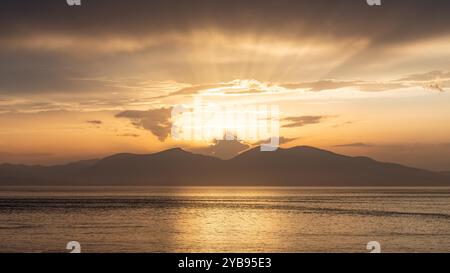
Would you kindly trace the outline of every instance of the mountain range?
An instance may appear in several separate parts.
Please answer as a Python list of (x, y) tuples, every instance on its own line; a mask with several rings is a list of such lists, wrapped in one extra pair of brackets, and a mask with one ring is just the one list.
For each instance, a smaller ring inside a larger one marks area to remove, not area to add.
[(441, 173), (403, 166), (398, 164), (381, 162), (365, 157), (351, 157), (307, 146), (300, 146), (288, 149), (280, 149), (274, 152), (261, 152), (259, 147), (244, 152), (229, 160), (224, 160), (214, 157), (195, 154), (176, 148), (157, 153), (144, 155), (123, 153), (114, 155), (98, 160), (89, 160), (55, 166), (31, 166), (6, 164), (0, 165), (0, 185), (5, 186), (80, 186), (84, 185), (101, 186), (131, 185), (150, 186), (334, 186), (450, 186), (450, 173)]

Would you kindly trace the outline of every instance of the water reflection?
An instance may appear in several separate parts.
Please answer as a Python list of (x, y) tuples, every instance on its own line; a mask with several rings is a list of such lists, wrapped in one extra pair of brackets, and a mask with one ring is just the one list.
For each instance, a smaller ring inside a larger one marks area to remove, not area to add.
[(435, 189), (332, 189), (294, 188), (116, 188), (55, 188), (37, 189), (8, 187), (0, 189), (0, 233), (1, 251), (34, 252), (65, 252), (65, 243), (74, 240), (82, 243), (83, 251), (92, 252), (366, 252), (365, 247), (368, 241), (376, 240), (382, 242), (384, 252), (425, 252), (450, 251), (450, 190), (445, 188)]

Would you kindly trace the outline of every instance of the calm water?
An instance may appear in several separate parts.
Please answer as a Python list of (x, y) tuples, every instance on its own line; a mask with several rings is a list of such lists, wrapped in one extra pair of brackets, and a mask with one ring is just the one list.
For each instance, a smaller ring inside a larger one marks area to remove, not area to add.
[(450, 188), (394, 189), (357, 189), (353, 188), (337, 189), (289, 188), (122, 188), (22, 188), (0, 187), (0, 252), (65, 252), (66, 242), (75, 240), (81, 243), (83, 252), (366, 252), (366, 243), (373, 240), (381, 242), (383, 252), (450, 252)]

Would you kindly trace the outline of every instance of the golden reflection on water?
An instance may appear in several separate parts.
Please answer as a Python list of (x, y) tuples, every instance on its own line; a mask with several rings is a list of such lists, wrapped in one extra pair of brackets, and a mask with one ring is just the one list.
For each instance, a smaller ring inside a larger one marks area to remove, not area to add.
[(25, 252), (62, 252), (66, 243), (73, 240), (80, 241), (84, 252), (366, 252), (365, 247), (368, 241), (376, 240), (382, 242), (384, 252), (435, 252), (450, 251), (450, 214), (450, 191), (446, 189), (324, 189), (299, 188), (137, 188), (120, 188), (48, 189), (41, 191), (18, 189), (0, 189), (0, 239), (2, 251)]

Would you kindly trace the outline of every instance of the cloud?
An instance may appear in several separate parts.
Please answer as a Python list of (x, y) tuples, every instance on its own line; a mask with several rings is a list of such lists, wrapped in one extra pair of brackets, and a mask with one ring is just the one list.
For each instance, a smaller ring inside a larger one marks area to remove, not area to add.
[[(278, 138), (279, 142), (279, 145), (283, 145), (284, 144), (289, 143), (298, 139), (299, 138), (289, 138), (282, 136)], [(261, 145), (270, 143), (272, 141), (269, 139), (265, 140), (263, 140), (253, 143), (252, 144), (252, 145), (259, 146)]]
[[(38, 96), (45, 98), (44, 94), (72, 95), (77, 104), (86, 95), (104, 93), (102, 100), (110, 102), (119, 109), (126, 100), (110, 101), (112, 93), (137, 95), (148, 91), (148, 86), (117, 84), (113, 82), (80, 80), (90, 78), (132, 77), (162, 81), (169, 79), (193, 85), (172, 90), (151, 90), (146, 101), (177, 96), (189, 96), (212, 88), (227, 86), (227, 82), (237, 78), (253, 78), (269, 82), (288, 82), (285, 88), (303, 88), (313, 91), (351, 87), (364, 91), (378, 91), (391, 90), (405, 87), (404, 81), (378, 82), (352, 80), (357, 77), (373, 74), (341, 75), (338, 66), (345, 65), (358, 73), (363, 68), (393, 72), (397, 75), (420, 69), (435, 69), (434, 55), (409, 54), (407, 59), (415, 64), (410, 66), (400, 63), (396, 69), (384, 69), (385, 63), (404, 60), (404, 54), (391, 53), (394, 47), (400, 50), (419, 41), (448, 37), (450, 21), (448, 14), (450, 3), (444, 0), (427, 1), (413, 0), (388, 1), (380, 8), (368, 7), (364, 0), (313, 0), (260, 0), (256, 6), (253, 0), (190, 0), (104, 0), (88, 1), (78, 8), (70, 8), (64, 1), (40, 0), (38, 5), (34, 0), (3, 1), (0, 11), (0, 94), (17, 97)], [(418, 85), (430, 90), (443, 91), (450, 85), (441, 78), (440, 82), (422, 83)], [(225, 95), (261, 94), (265, 89), (248, 88), (244, 90), (224, 90)], [(445, 59), (450, 53), (437, 51), (440, 59)], [(349, 65), (350, 59), (357, 59), (356, 65)], [(150, 105), (139, 109), (154, 107)], [(416, 83), (407, 83), (407, 87)]]
[(355, 123), (359, 121), (346, 121), (338, 124), (336, 124), (331, 127), (335, 128), (339, 128), (341, 127), (355, 124)]
[(426, 84), (425, 88), (430, 90), (432, 91), (445, 92), (444, 87), (443, 88), (442, 84), (438, 83), (431, 83), (427, 85)]
[(162, 142), (168, 138), (171, 131), (171, 127), (172, 125), (170, 120), (171, 116), (172, 108), (162, 108), (160, 109), (152, 109), (147, 111), (143, 111), (131, 110), (121, 112), (116, 115), (117, 118), (126, 118), (131, 120), (133, 125), (139, 128), (144, 129), (150, 131), (154, 135)]
[(347, 80), (349, 81), (334, 80), (333, 79), (308, 82), (288, 83), (280, 84), (281, 87), (293, 90), (298, 89), (302, 89), (313, 92), (318, 92), (328, 90), (332, 90), (344, 88), (354, 88), (360, 91), (367, 92), (377, 92), (390, 91), (415, 86), (437, 91), (443, 92), (445, 87), (450, 87), (450, 72), (436, 71), (419, 74), (414, 74), (401, 78), (393, 80), (377, 81)]
[[(248, 97), (248, 101), (261, 99), (266, 101), (274, 99), (270, 96), (283, 100), (290, 99), (296, 99), (296, 91), (318, 92), (343, 88), (351, 88), (357, 91), (366, 92), (381, 92), (416, 87), (435, 92), (445, 92), (450, 86), (450, 72), (440, 71), (432, 71), (420, 74), (413, 74), (393, 80), (377, 81), (347, 80), (325, 80), (290, 83), (268, 83), (255, 80), (235, 80), (224, 82), (192, 85), (173, 81), (148, 81), (126, 78), (74, 78), (70, 80), (76, 84), (66, 90), (62, 87), (42, 87), (39, 81), (35, 84), (37, 89), (30, 93), (28, 89), (19, 90), (20, 83), (14, 88), (6, 90), (0, 100), (0, 113), (17, 112), (36, 112), (61, 110), (74, 111), (89, 111), (133, 109), (141, 110), (155, 107), (155, 105), (161, 105), (161, 99), (181, 96), (173, 100), (176, 104), (188, 96), (200, 94), (205, 94), (205, 100), (221, 99), (228, 95), (230, 99), (239, 99), (237, 95), (244, 95)], [(42, 88), (52, 90), (62, 89), (69, 92), (63, 94), (59, 92), (38, 94)], [(76, 91), (84, 85), (86, 86), (82, 96)], [(15, 80), (11, 80), (12, 76), (7, 79), (13, 87)], [(0, 73), (0, 94), (2, 93), (1, 86), (2, 73)], [(60, 86), (71, 86), (67, 82)], [(26, 84), (33, 85), (33, 79), (31, 81)], [(170, 104), (174, 104), (169, 100), (164, 102)], [(158, 96), (153, 96), (161, 93), (166, 95)], [(84, 84), (77, 85), (78, 81)]]
[[(180, 83), (173, 81), (162, 82), (158, 81), (141, 81), (135, 78), (132, 84), (133, 79), (111, 78), (113, 79), (89, 78), (78, 78), (70, 80), (77, 86), (77, 82), (93, 83), (85, 85), (90, 87), (81, 91), (76, 88), (68, 87), (68, 89), (60, 88), (50, 88), (51, 92), (40, 92), (39, 81), (36, 85), (36, 90), (32, 91), (25, 89), (7, 89), (4, 96), (0, 101), (0, 112), (34, 112), (59, 110), (78, 111), (89, 111), (110, 110), (114, 111), (126, 109), (145, 109), (152, 108), (159, 102), (152, 97), (157, 94), (170, 92), (179, 89), (180, 86), (186, 86), (186, 84)], [(0, 78), (0, 95), (3, 91), (1, 89), (2, 84)], [(13, 84), (14, 80), (9, 79)]]
[(43, 101), (36, 101), (20, 99), (5, 99), (4, 101), (0, 101), (0, 113), (28, 112), (37, 112), (54, 111), (63, 110), (69, 105), (55, 102)]
[[(34, 0), (3, 1), (0, 11), (0, 94), (16, 94), (115, 92), (121, 92), (125, 89), (100, 82), (72, 80), (80, 78), (119, 75), (149, 77), (159, 80), (173, 79), (195, 85), (169, 95), (173, 96), (195, 94), (204, 82), (224, 82), (237, 78), (255, 78), (267, 81), (298, 81), (298, 75), (303, 75), (309, 80), (325, 77), (334, 78), (339, 75), (339, 65), (345, 65), (358, 72), (362, 68), (379, 67), (403, 54), (377, 57), (394, 47), (401, 49), (418, 41), (448, 37), (450, 21), (448, 14), (450, 3), (445, 0), (424, 1), (420, 0), (407, 0), (389, 1), (380, 8), (369, 7), (364, 0), (312, 0), (260, 0), (256, 6), (253, 0), (230, 1), (226, 0), (129, 0), (105, 0), (87, 1), (79, 8), (70, 8), (64, 1), (40, 0), (38, 5)], [(311, 90), (336, 87), (359, 83), (322, 81), (312, 84)], [(387, 87), (372, 83), (365, 83), (359, 88), (369, 90), (383, 90), (399, 87), (394, 83)], [(433, 61), (424, 61), (412, 53), (410, 59), (415, 59), (415, 65), (426, 66)], [(350, 59), (355, 59), (354, 65), (349, 65)], [(154, 96), (168, 93), (164, 91)], [(257, 92), (257, 88), (248, 91)]]
[(170, 94), (158, 97), (156, 98), (161, 98), (177, 96), (182, 96), (193, 95), (197, 94), (202, 91), (204, 91), (210, 89), (225, 87), (230, 87), (234, 85), (231, 83), (218, 83), (216, 84), (209, 84), (195, 85), (183, 88), (171, 93)]
[(321, 122), (328, 117), (325, 116), (302, 116), (298, 117), (288, 117), (281, 120), (284, 122), (288, 122), (281, 127), (285, 128), (292, 128), (301, 127), (312, 124), (317, 124)]
[(407, 76), (403, 78), (399, 79), (399, 81), (412, 82), (426, 82), (438, 80), (450, 80), (450, 72), (445, 72), (435, 70), (437, 71), (432, 71), (424, 73), (414, 74)]
[(137, 138), (141, 136), (138, 134), (129, 133), (125, 133), (125, 134), (116, 135), (119, 137), (128, 137)]
[(86, 123), (94, 125), (101, 125), (104, 123), (100, 120), (87, 120)]
[(306, 89), (309, 91), (313, 91), (317, 92), (319, 91), (337, 89), (346, 87), (350, 87), (355, 85), (355, 82), (351, 81), (346, 81), (326, 80), (323, 80), (319, 81), (311, 82), (295, 83), (291, 83), (281, 84), (281, 86), (287, 89)]
[(450, 87), (450, 72), (436, 71), (432, 71), (430, 72), (410, 75), (404, 78), (397, 80), (400, 81), (407, 82), (411, 84), (422, 86), (426, 89), (432, 91), (445, 92), (446, 88)]
[(267, 93), (274, 90), (269, 88), (268, 84), (254, 80), (241, 80), (237, 79), (232, 81), (220, 83), (215, 83), (195, 85), (184, 87), (176, 91), (156, 98), (164, 98), (178, 96), (184, 96), (195, 95), (205, 93), (209, 95), (213, 94), (222, 95), (249, 95)]
[(321, 80), (321, 81), (298, 83), (292, 83), (282, 84), (281, 86), (288, 89), (305, 89), (309, 91), (317, 92), (321, 91), (338, 89), (343, 88), (354, 88), (361, 91), (370, 92), (376, 92), (393, 90), (408, 87), (407, 85), (401, 82), (392, 82), (388, 81), (384, 82), (356, 81), (349, 81), (327, 80)]
[[(67, 7), (65, 1), (41, 0), (37, 6), (34, 0), (22, 0), (3, 3), (0, 12), (0, 38), (7, 41), (22, 36), (28, 36), (33, 33), (67, 34), (74, 37), (86, 37), (102, 39), (109, 36), (130, 37), (139, 37), (157, 34), (161, 35), (169, 33), (175, 36), (190, 33), (194, 30), (210, 28), (230, 33), (242, 33), (258, 31), (262, 34), (269, 33), (273, 35), (297, 37), (307, 36), (312, 37), (319, 33), (324, 37), (329, 36), (347, 38), (358, 38), (369, 37), (376, 43), (395, 43), (448, 33), (450, 3), (445, 0), (424, 1), (418, 0), (400, 0), (383, 3), (382, 8), (375, 9), (367, 6), (364, 0), (339, 0), (331, 6), (329, 0), (317, 0), (313, 1), (303, 0), (292, 1), (286, 0), (260, 0), (257, 5), (251, 0), (232, 1), (226, 0), (190, 0), (135, 0), (131, 1), (113, 0), (102, 0), (90, 1), (75, 11)], [(59, 46), (54, 40), (53, 47)], [(66, 45), (72, 40), (65, 40)], [(119, 22), (116, 18), (123, 18)], [(248, 23), (251, 17), (252, 24)], [(412, 30), (411, 25), (415, 26)]]
[(223, 93), (227, 95), (248, 95), (257, 94), (261, 94), (266, 92), (265, 90), (255, 89), (247, 89), (245, 90), (227, 90)]
[(233, 140), (214, 140), (213, 144), (207, 147), (199, 148), (188, 148), (191, 152), (205, 155), (214, 156), (225, 160), (230, 159), (234, 157), (240, 153), (250, 148), (251, 146), (245, 143), (235, 139)]
[[(381, 8), (369, 7), (364, 0), (295, 0), (260, 0), (257, 5), (251, 0), (230, 1), (226, 0), (129, 0), (106, 0), (86, 1), (82, 7), (75, 9), (68, 7), (65, 1), (40, 0), (38, 4), (33, 0), (3, 2), (0, 12), (0, 57), (3, 70), (0, 75), (13, 76), (18, 87), (8, 83), (6, 76), (0, 82), (2, 87), (32, 89), (33, 85), (25, 82), (35, 82), (42, 89), (56, 89), (65, 85), (65, 79), (75, 75), (103, 72), (114, 72), (113, 59), (124, 66), (124, 60), (119, 54), (127, 54), (127, 59), (132, 59), (138, 72), (146, 66), (152, 68), (151, 75), (159, 73), (157, 67), (164, 66), (172, 74), (191, 74), (191, 79), (195, 78), (198, 68), (189, 53), (195, 48), (202, 57), (204, 75), (211, 75), (210, 81), (219, 74), (242, 65), (237, 63), (241, 57), (237, 49), (258, 54), (260, 50), (277, 54), (296, 63), (295, 49), (300, 45), (307, 45), (309, 55), (317, 43), (352, 48), (353, 42), (367, 45), (350, 54), (359, 59), (358, 53), (375, 55), (373, 51), (435, 38), (448, 36), (450, 21), (448, 14), (450, 3), (446, 0), (423, 1), (419, 0), (386, 1)], [(248, 65), (241, 70), (251, 71), (265, 65), (264, 60), (258, 60)], [(283, 41), (293, 46), (280, 51), (276, 47)], [(218, 50), (202, 50), (205, 43)], [(131, 64), (125, 61), (127, 70), (131, 69)], [(274, 63), (270, 63), (272, 70), (267, 74), (273, 74)], [(324, 62), (334, 61), (325, 56)], [(143, 57), (149, 62), (143, 65)], [(242, 74), (234, 69), (234, 74)]]
[(373, 145), (364, 143), (357, 142), (359, 143), (352, 143), (336, 145), (333, 147), (362, 147), (366, 148), (369, 147), (373, 147)]

